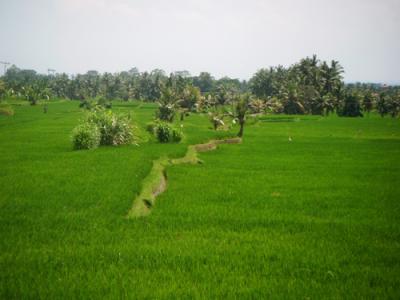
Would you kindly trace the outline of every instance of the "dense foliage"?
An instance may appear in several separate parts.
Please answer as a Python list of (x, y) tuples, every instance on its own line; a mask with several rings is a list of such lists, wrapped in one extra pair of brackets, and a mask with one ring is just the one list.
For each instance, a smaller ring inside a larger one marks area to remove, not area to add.
[(154, 122), (148, 123), (146, 126), (146, 130), (150, 133), (155, 136), (156, 139), (161, 143), (175, 143), (180, 142), (183, 136), (182, 131), (171, 124), (167, 122), (161, 121), (156, 121)]
[(87, 115), (89, 116), (84, 121), (84, 122), (76, 127), (73, 132), (73, 143), (74, 149), (89, 149), (98, 147), (100, 145), (114, 145), (114, 146), (132, 143), (134, 137), (133, 134), (133, 130), (129, 116), (115, 114), (110, 111), (106, 111), (102, 109), (97, 109)]
[[(216, 80), (208, 73), (203, 72), (198, 76), (191, 76), (187, 71), (173, 72), (168, 77), (163, 70), (156, 69), (150, 72), (140, 72), (135, 68), (130, 70), (112, 74), (108, 73), (102, 74), (96, 71), (88, 71), (87, 73), (70, 76), (64, 73), (60, 74), (50, 75), (37, 74), (34, 70), (23, 70), (12, 65), (3, 77), (3, 80), (8, 89), (14, 92), (18, 96), (24, 96), (23, 87), (39, 86), (42, 90), (46, 88), (50, 89), (52, 97), (74, 99), (81, 100), (95, 98), (101, 96), (108, 100), (112, 99), (127, 100), (138, 99), (154, 102), (160, 98), (163, 86), (168, 86), (182, 91), (189, 85), (196, 87), (203, 93), (211, 92), (222, 85), (238, 91), (245, 89), (246, 83), (237, 79), (223, 78)], [(2, 90), (0, 83), (0, 95)]]
[[(248, 104), (251, 113), (277, 113), (326, 115), (334, 112), (341, 116), (361, 116), (376, 110), (383, 116), (389, 115), (395, 118), (400, 113), (400, 87), (377, 84), (344, 84), (342, 75), (344, 71), (339, 62), (333, 60), (329, 63), (319, 60), (315, 55), (304, 59), (286, 68), (282, 66), (259, 69), (248, 82), (226, 77), (215, 79), (210, 73), (202, 72), (197, 76), (193, 76), (187, 71), (172, 72), (169, 76), (162, 70), (156, 69), (150, 72), (139, 72), (137, 68), (112, 74), (93, 71), (72, 76), (65, 74), (45, 75), (39, 74), (32, 70), (23, 70), (14, 66), (10, 67), (0, 81), (0, 98), (11, 97), (28, 100), (32, 105), (43, 99), (54, 98), (63, 98), (81, 100), (82, 107), (91, 108), (97, 105), (110, 106), (110, 100), (138, 100), (158, 102), (159, 106), (156, 117), (171, 123), (179, 112), (181, 120), (192, 111), (207, 112), (219, 106), (234, 105), (238, 95), (249, 92), (253, 95)], [(91, 99), (96, 99), (93, 104)]]
[(79, 125), (73, 130), (72, 137), (73, 148), (76, 150), (89, 149), (97, 148), (99, 146), (100, 142), (100, 131), (98, 127), (94, 124), (86, 122), (84, 123)]

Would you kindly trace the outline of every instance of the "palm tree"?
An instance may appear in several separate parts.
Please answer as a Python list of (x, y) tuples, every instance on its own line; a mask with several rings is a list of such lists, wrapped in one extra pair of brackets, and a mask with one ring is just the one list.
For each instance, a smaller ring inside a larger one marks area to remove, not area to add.
[(398, 94), (392, 94), (390, 98), (389, 97), (387, 105), (388, 111), (393, 118), (397, 117), (399, 115), (400, 111), (400, 95)]
[(235, 108), (234, 112), (234, 116), (237, 121), (238, 121), (240, 128), (238, 135), (238, 137), (242, 137), (243, 135), (244, 127), (246, 119), (246, 115), (248, 110), (249, 103), (251, 99), (251, 98), (250, 94), (244, 94), (238, 96), (234, 107)]
[(217, 105), (224, 105), (228, 103), (230, 101), (231, 97), (227, 87), (221, 85), (217, 87), (217, 90), (214, 96)]
[(252, 113), (256, 114), (260, 114), (265, 112), (266, 106), (266, 102), (260, 99), (254, 99), (250, 101), (249, 106), (250, 109)]
[(167, 87), (164, 87), (161, 92), (161, 96), (159, 100), (158, 101), (159, 107), (157, 112), (156, 113), (156, 117), (161, 120), (169, 122), (173, 122), (174, 117), (176, 112), (178, 108), (178, 100), (174, 92), (171, 88)]
[(360, 93), (356, 90), (350, 90), (345, 93), (343, 105), (339, 111), (338, 112), (339, 116), (352, 117), (362, 117), (363, 115), (361, 111), (361, 107), (360, 102), (361, 97)]
[(38, 85), (31, 85), (33, 86), (22, 87), (23, 93), (25, 97), (30, 103), (32, 105), (36, 105), (38, 101), (42, 99), (46, 99), (49, 100), (51, 92), (49, 88), (44, 88)]
[(364, 95), (363, 99), (362, 104), (363, 111), (367, 112), (368, 116), (374, 105), (374, 97), (371, 91), (369, 89)]
[(299, 91), (297, 83), (293, 81), (289, 82), (288, 82), (286, 87), (281, 96), (283, 100), (284, 112), (287, 114), (303, 114), (305, 113), (305, 109), (303, 104), (300, 99)]
[(388, 97), (383, 91), (381, 94), (380, 92), (377, 102), (376, 107), (378, 111), (382, 118), (383, 117), (389, 112), (388, 105)]
[(343, 76), (342, 78), (342, 73), (344, 73), (343, 68), (339, 63), (338, 61), (333, 60), (331, 61), (331, 65), (328, 69), (326, 74), (325, 72), (325, 89), (326, 93), (336, 93), (342, 82)]

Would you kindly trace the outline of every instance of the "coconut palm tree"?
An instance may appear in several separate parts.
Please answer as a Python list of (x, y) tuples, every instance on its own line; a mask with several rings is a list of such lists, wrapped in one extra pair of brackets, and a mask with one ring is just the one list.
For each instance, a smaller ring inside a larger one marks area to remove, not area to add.
[(371, 91), (369, 89), (364, 95), (363, 97), (362, 104), (363, 111), (367, 112), (368, 116), (374, 105), (374, 97)]
[(250, 94), (244, 94), (236, 96), (236, 99), (234, 107), (234, 116), (238, 123), (239, 123), (240, 129), (238, 133), (238, 137), (242, 137), (243, 136), (245, 121), (246, 123), (246, 116), (248, 111), (249, 103), (251, 99), (251, 98)]
[(381, 92), (378, 97), (378, 98), (377, 102), (376, 107), (378, 111), (382, 118), (383, 117), (389, 113), (388, 102), (388, 97), (385, 92)]
[(281, 95), (283, 107), (284, 107), (284, 112), (287, 114), (303, 114), (305, 113), (305, 109), (300, 97), (299, 92), (298, 84), (296, 82), (292, 81), (287, 84)]
[(161, 120), (169, 122), (173, 122), (176, 112), (178, 108), (178, 99), (175, 93), (172, 89), (168, 87), (164, 87), (161, 92), (161, 96), (159, 100), (158, 101), (159, 108), (156, 112), (156, 117)]

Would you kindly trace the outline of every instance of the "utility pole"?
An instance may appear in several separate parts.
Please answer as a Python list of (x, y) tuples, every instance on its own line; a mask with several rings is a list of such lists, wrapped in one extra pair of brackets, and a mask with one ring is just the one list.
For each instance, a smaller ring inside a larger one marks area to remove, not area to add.
[(48, 72), (49, 77), (50, 75), (54, 75), (56, 70), (54, 69), (47, 68), (49, 69), (47, 70)]
[(4, 67), (4, 74), (3, 75), (7, 74), (6, 73), (7, 66), (11, 64), (8, 62), (6, 62), (0, 61), (0, 65), (1, 63)]

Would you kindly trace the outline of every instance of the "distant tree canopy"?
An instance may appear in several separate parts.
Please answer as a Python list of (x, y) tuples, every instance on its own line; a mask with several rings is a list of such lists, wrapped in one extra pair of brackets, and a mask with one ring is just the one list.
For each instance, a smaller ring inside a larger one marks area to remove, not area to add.
[(317, 114), (327, 114), (333, 110), (333, 106), (343, 98), (343, 93), (344, 84), (342, 80), (343, 69), (337, 61), (333, 61), (329, 64), (324, 61), (319, 61), (315, 55), (310, 58), (308, 57), (293, 65), (288, 68), (280, 66), (267, 69), (261, 69), (250, 79), (249, 83), (250, 89), (253, 94), (261, 99), (268, 100), (274, 97), (281, 99), (284, 108), (284, 112), (294, 114), (302, 114), (306, 113)]
[(399, 116), (400, 106), (400, 88), (396, 86), (385, 86), (378, 84), (364, 84), (360, 83), (344, 84), (342, 75), (344, 71), (339, 62), (333, 60), (329, 63), (318, 59), (316, 55), (305, 58), (287, 68), (280, 66), (260, 69), (247, 81), (226, 77), (215, 79), (209, 72), (201, 72), (198, 76), (193, 76), (187, 71), (177, 71), (168, 75), (163, 70), (157, 69), (147, 72), (141, 72), (136, 68), (116, 73), (100, 73), (94, 70), (72, 76), (66, 74), (44, 75), (32, 70), (19, 69), (14, 65), (8, 69), (5, 75), (1, 77), (0, 92), (0, 97), (12, 96), (27, 99), (33, 104), (44, 97), (76, 99), (81, 100), (99, 98), (110, 100), (118, 99), (128, 101), (133, 99), (153, 102), (161, 101), (165, 107), (171, 105), (165, 101), (165, 94), (170, 92), (173, 98), (167, 101), (173, 102), (176, 107), (192, 111), (195, 107), (200, 111), (206, 111), (211, 108), (220, 105), (232, 104), (239, 94), (250, 93), (249, 108), (257, 113), (268, 112), (295, 114), (312, 114), (325, 115), (335, 112), (342, 116), (362, 116), (362, 112), (368, 113), (373, 110), (377, 110), (382, 116), (390, 115), (394, 117)]
[(43, 86), (51, 89), (53, 97), (75, 99), (81, 100), (101, 96), (107, 99), (117, 99), (124, 100), (139, 99), (149, 101), (157, 101), (161, 96), (161, 91), (163, 87), (168, 86), (182, 90), (187, 86), (191, 86), (198, 87), (202, 93), (209, 93), (222, 86), (228, 89), (234, 89), (238, 91), (246, 89), (246, 82), (226, 77), (219, 80), (214, 79), (210, 73), (204, 72), (200, 73), (199, 76), (191, 76), (188, 71), (179, 71), (172, 73), (168, 76), (163, 70), (157, 69), (151, 71), (139, 72), (137, 68), (113, 74), (109, 73), (100, 73), (93, 70), (89, 71), (84, 74), (78, 74), (73, 76), (69, 76), (65, 73), (52, 75), (37, 74), (35, 70), (21, 70), (14, 65), (7, 70), (2, 79), (8, 88), (11, 89), (17, 93), (21, 91), (23, 87), (32, 86)]

